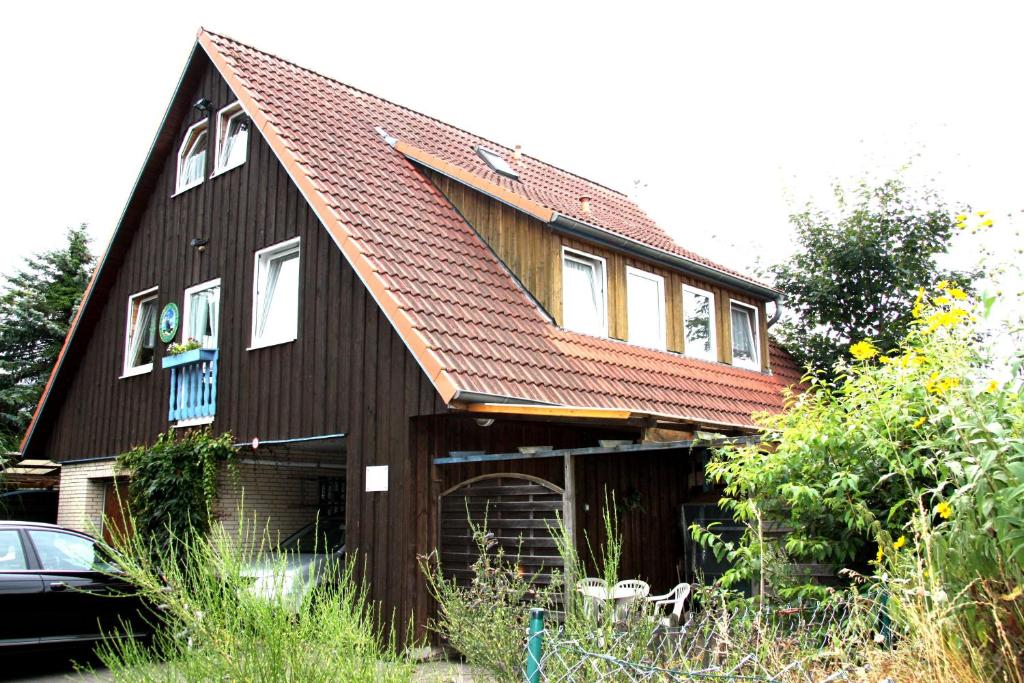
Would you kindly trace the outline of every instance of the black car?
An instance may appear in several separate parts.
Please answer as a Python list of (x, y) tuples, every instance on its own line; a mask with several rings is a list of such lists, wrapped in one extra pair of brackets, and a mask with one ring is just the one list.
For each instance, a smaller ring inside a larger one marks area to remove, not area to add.
[(30, 648), (87, 644), (123, 631), (128, 624), (134, 637), (143, 637), (150, 629), (143, 601), (134, 595), (131, 585), (117, 576), (117, 569), (104, 545), (88, 535), (47, 523), (17, 521), (0, 521), (0, 653)]

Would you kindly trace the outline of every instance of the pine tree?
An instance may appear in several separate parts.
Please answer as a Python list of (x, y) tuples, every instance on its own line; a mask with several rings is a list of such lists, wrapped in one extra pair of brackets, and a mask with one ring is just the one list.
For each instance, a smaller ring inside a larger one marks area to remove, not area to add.
[(91, 274), (94, 258), (90, 251), (86, 224), (67, 229), (67, 244), (63, 248), (38, 254), (28, 258), (24, 266), (13, 275), (6, 278), (4, 290), (0, 296), (0, 446), (7, 450), (17, 447), (60, 351)]

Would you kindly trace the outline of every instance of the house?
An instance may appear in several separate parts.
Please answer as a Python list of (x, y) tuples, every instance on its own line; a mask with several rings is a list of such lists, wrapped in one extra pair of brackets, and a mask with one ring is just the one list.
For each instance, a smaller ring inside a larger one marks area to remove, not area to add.
[[(23, 443), (24, 456), (61, 462), (59, 521), (73, 527), (97, 526), (117, 484), (114, 456), (167, 430), (207, 424), (216, 432), (229, 430), (241, 445), (238, 480), (221, 491), (217, 512), (225, 526), (236, 525), (239, 499), (281, 533), (289, 533), (326, 509), (344, 516), (348, 549), (364, 556), (372, 594), (387, 608), (422, 619), (431, 608), (416, 566), (417, 555), (439, 548), (447, 570), (459, 576), (472, 560), (465, 514), (484, 515), (503, 544), (522, 538), (527, 569), (551, 568), (554, 552), (549, 526), (559, 514), (577, 539), (599, 540), (605, 496), (617, 501), (626, 535), (625, 570), (666, 589), (693, 568), (679, 516), (701, 514), (715, 498), (704, 482), (702, 437), (745, 438), (754, 433), (751, 413), (783, 409), (782, 389), (799, 379), (791, 360), (766, 336), (773, 289), (680, 247), (626, 196), (582, 177), (203, 29), (198, 39), (119, 224), (94, 277)], [(167, 359), (167, 344), (194, 338), (203, 348)]]

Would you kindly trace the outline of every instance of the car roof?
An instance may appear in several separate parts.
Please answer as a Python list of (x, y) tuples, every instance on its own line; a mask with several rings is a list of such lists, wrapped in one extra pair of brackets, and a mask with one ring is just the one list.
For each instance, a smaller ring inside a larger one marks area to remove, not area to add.
[(61, 531), (72, 533), (83, 536), (89, 536), (86, 533), (76, 530), (49, 523), (32, 521), (0, 520), (0, 528), (9, 528), (13, 527), (22, 528), (37, 528)]

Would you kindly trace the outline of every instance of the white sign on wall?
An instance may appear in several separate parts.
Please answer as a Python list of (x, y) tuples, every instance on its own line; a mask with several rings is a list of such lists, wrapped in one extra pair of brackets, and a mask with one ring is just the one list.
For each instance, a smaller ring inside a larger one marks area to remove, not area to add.
[(367, 466), (365, 469), (365, 491), (368, 492), (388, 491), (388, 466)]

